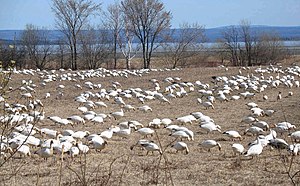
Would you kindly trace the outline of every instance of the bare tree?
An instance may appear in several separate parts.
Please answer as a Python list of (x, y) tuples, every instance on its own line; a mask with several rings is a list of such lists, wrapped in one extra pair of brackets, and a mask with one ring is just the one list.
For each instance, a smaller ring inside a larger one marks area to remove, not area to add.
[(46, 64), (49, 62), (49, 58), (52, 52), (52, 48), (50, 44), (50, 42), (48, 38), (48, 31), (45, 29), (39, 29), (38, 27), (31, 24), (27, 24), (25, 29), (22, 35), (22, 43), (25, 48), (26, 51), (29, 58), (29, 62), (34, 62), (35, 67), (40, 69), (44, 69)]
[(259, 63), (260, 64), (274, 64), (283, 59), (286, 55), (283, 44), (279, 37), (276, 33), (262, 33), (259, 38), (258, 44), (257, 45), (257, 49), (258, 53), (257, 60)]
[(14, 68), (20, 68), (24, 67), (25, 61), (25, 50), (23, 46), (21, 45), (17, 45), (15, 38), (14, 36), (14, 40), (13, 43), (9, 43), (11, 44), (1, 41), (0, 42), (0, 63), (1, 69), (6, 69), (10, 66), (11, 62), (11, 60), (15, 61)]
[(97, 30), (92, 27), (89, 27), (89, 28), (82, 32), (81, 33), (79, 38), (82, 45), (81, 44), (82, 50), (81, 48), (82, 54), (82, 60), (86, 66), (90, 69), (94, 69), (99, 68), (102, 63), (106, 62), (110, 55), (112, 51), (111, 43), (109, 39), (109, 31), (108, 31), (104, 29), (99, 29)]
[(104, 13), (105, 18), (104, 23), (105, 28), (110, 30), (112, 33), (113, 50), (114, 66), (115, 70), (117, 66), (117, 60), (118, 60), (117, 56), (118, 44), (120, 40), (119, 37), (122, 30), (123, 24), (123, 19), (124, 21), (120, 7), (120, 5), (116, 2), (113, 4), (108, 6), (107, 10), (108, 11)]
[(239, 54), (239, 47), (240, 49), (239, 42), (239, 35), (238, 28), (234, 26), (229, 26), (231, 27), (225, 28), (226, 29), (222, 32), (223, 38), (223, 42), (224, 48), (228, 53), (230, 57), (230, 60), (234, 66), (238, 66), (240, 65)]
[(164, 4), (157, 0), (125, 0), (121, 1), (122, 9), (125, 15), (125, 18), (131, 26), (131, 32), (138, 38), (141, 43), (141, 48), (142, 46), (144, 68), (150, 68), (150, 64), (153, 51), (156, 49), (155, 44), (157, 42), (159, 42), (158, 39), (159, 34), (164, 30), (170, 27), (171, 14), (169, 11), (165, 11)]
[(172, 68), (177, 68), (175, 67), (179, 64), (184, 65), (184, 59), (191, 57), (197, 54), (203, 48), (202, 45), (205, 40), (204, 29), (204, 27), (196, 23), (192, 24), (184, 23), (179, 26), (179, 29), (172, 29), (171, 28), (170, 33), (167, 34), (166, 38), (166, 42), (162, 44), (162, 46), (165, 52), (165, 59), (171, 63), (172, 63)]
[(217, 39), (214, 45), (213, 46), (213, 53), (215, 53), (217, 58), (221, 60), (222, 65), (228, 66), (227, 61), (230, 60), (228, 53), (228, 52), (225, 48), (225, 46), (223, 42), (225, 40), (221, 39)]
[(100, 4), (96, 4), (91, 0), (53, 0), (53, 5), (52, 9), (54, 13), (56, 18), (56, 22), (57, 26), (66, 37), (67, 38), (71, 56), (71, 68), (75, 70), (77, 69), (77, 61), (78, 53), (77, 49), (78, 45), (78, 38), (81, 31), (85, 26), (89, 24), (89, 20), (90, 16), (95, 15), (97, 11), (100, 7)]
[(66, 52), (67, 48), (66, 50), (66, 44), (67, 44), (63, 38), (60, 38), (57, 42), (58, 45), (57, 50), (57, 56), (59, 63), (59, 68), (61, 68), (61, 69), (65, 68), (64, 62), (65, 60)]
[(133, 39), (134, 41), (134, 34), (130, 32), (131, 28), (129, 27), (131, 27), (125, 19), (124, 26), (124, 37), (119, 37), (119, 39), (118, 41), (120, 49), (122, 53), (125, 58), (126, 63), (126, 67), (127, 69), (131, 69), (131, 61), (135, 56), (138, 51), (139, 51), (140, 47), (139, 45), (134, 46)]
[(251, 25), (249, 21), (245, 20), (241, 20), (240, 25), (240, 34), (241, 40), (242, 40), (244, 44), (243, 48), (245, 52), (246, 60), (247, 58), (247, 63), (243, 65), (248, 66), (252, 66), (252, 59), (254, 54), (254, 48), (257, 42), (257, 34), (252, 32), (251, 29)]

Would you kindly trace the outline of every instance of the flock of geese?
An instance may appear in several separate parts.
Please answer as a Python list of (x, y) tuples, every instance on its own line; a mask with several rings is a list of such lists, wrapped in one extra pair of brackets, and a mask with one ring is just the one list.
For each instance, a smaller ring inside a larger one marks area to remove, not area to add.
[[(173, 71), (182, 69), (144, 70), (107, 70), (102, 68), (93, 70), (75, 72), (67, 70), (52, 71), (28, 70), (14, 71), (14, 74), (20, 74), (25, 77), (18, 89), (17, 96), (20, 101), (16, 102), (4, 96), (0, 96), (1, 107), (5, 108), (0, 117), (1, 126), (14, 127), (9, 133), (2, 132), (0, 144), (1, 158), (6, 158), (15, 153), (24, 158), (36, 154), (44, 159), (57, 155), (66, 154), (73, 159), (78, 155), (91, 153), (92, 149), (99, 153), (115, 138), (128, 139), (133, 135), (133, 131), (140, 136), (140, 140), (127, 146), (132, 150), (137, 148), (145, 150), (148, 155), (149, 152), (162, 154), (166, 149), (157, 141), (158, 131), (164, 130), (173, 140), (168, 148), (174, 148), (176, 152), (181, 151), (188, 155), (190, 151), (188, 145), (193, 145), (196, 134), (205, 136), (209, 133), (216, 133), (232, 140), (232, 150), (236, 155), (251, 156), (259, 156), (268, 145), (278, 149), (284, 149), (297, 156), (300, 146), (300, 133), (294, 125), (288, 121), (280, 121), (276, 124), (269, 124), (262, 119), (266, 117), (272, 117), (276, 110), (260, 108), (258, 104), (252, 101), (252, 97), (259, 96), (265, 101), (272, 99), (264, 92), (269, 89), (273, 89), (279, 93), (274, 101), (281, 101), (294, 95), (292, 90), (299, 87), (300, 67), (295, 65), (286, 68), (271, 65), (264, 67), (256, 67), (252, 73), (242, 74), (251, 71), (246, 68), (241, 68), (236, 75), (226, 76), (213, 76), (210, 82), (202, 82), (198, 80), (194, 82), (187, 82), (178, 77), (167, 77), (163, 80), (149, 79), (149, 89), (133, 88), (125, 88), (117, 81), (111, 83), (108, 89), (101, 84), (91, 83), (91, 78), (119, 77), (126, 78), (141, 77), (150, 73), (162, 71)], [(216, 123), (213, 118), (202, 113), (207, 109), (216, 109), (216, 104), (221, 104), (225, 102), (233, 102), (240, 99), (245, 100), (249, 114), (240, 120), (249, 127), (245, 130), (237, 130), (239, 123), (231, 129), (226, 131), (222, 130), (221, 124)], [(147, 124), (139, 122), (139, 118), (124, 120), (129, 112), (141, 112), (145, 114), (156, 111), (149, 106), (148, 102), (154, 102), (158, 105), (173, 105), (176, 110), (176, 100), (192, 95), (198, 95), (189, 97), (199, 104), (197, 112), (185, 113), (175, 118), (155, 118)], [(63, 118), (59, 116), (48, 115), (45, 111), (47, 107), (44, 100), (53, 99), (58, 101), (64, 99), (66, 86), (59, 82), (72, 81), (74, 90), (79, 93), (73, 100), (71, 104), (76, 105), (78, 111), (69, 117)], [(222, 143), (213, 139), (206, 139), (196, 143), (201, 148), (209, 151), (213, 148), (222, 149)], [(94, 133), (84, 130), (86, 125), (94, 123), (100, 126), (108, 122), (115, 123), (107, 129)], [(58, 82), (58, 86), (53, 91), (37, 97), (39, 90), (49, 86), (53, 86), (53, 82)], [(100, 113), (96, 111), (102, 108), (107, 109), (113, 102), (119, 109), (108, 113)], [(248, 146), (244, 146), (240, 143), (245, 139), (243, 135), (252, 135), (253, 139)], [(203, 134), (198, 134), (191, 130), (191, 125), (198, 125)], [(44, 128), (39, 124), (51, 121), (55, 127)], [(288, 92), (286, 98), (276, 88), (285, 88)], [(39, 83), (31, 80), (31, 76), (39, 76)], [(12, 90), (17, 87), (8, 87)], [(291, 139), (289, 144), (286, 139)], [(83, 130), (72, 130), (75, 128)]]

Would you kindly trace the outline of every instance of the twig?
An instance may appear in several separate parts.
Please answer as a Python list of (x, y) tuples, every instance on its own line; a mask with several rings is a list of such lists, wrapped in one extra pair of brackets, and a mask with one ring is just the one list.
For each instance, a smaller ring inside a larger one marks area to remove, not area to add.
[(124, 167), (123, 168), (120, 178), (118, 186), (119, 185), (121, 185), (123, 176), (126, 169), (128, 165), (131, 161), (133, 154), (130, 155), (132, 156), (128, 156), (127, 161)]
[[(163, 150), (162, 151), (162, 155), (160, 157), (159, 164), (161, 160), (161, 157), (163, 157), (165, 161), (165, 165), (167, 171), (168, 170), (170, 178), (171, 184), (172, 185), (174, 186), (174, 184), (170, 168), (168, 165), (169, 162), (167, 157), (165, 153), (166, 149), (173, 143), (177, 140), (177, 138), (175, 139), (171, 142), (168, 144), (167, 145), (165, 149)], [(156, 131), (155, 130), (155, 134), (157, 139), (160, 146), (161, 148), (162, 146), (162, 145), (159, 137)], [(166, 179), (167, 181), (167, 178)]]

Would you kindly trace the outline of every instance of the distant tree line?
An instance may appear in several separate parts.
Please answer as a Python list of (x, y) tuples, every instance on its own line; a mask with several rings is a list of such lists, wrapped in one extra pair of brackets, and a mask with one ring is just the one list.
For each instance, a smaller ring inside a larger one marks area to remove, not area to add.
[(246, 20), (242, 20), (238, 26), (231, 26), (227, 28), (222, 32), (223, 38), (218, 41), (219, 49), (220, 47), (219, 57), (223, 60), (229, 60), (232, 65), (237, 66), (249, 66), (256, 65), (273, 64), (281, 60), (286, 57), (287, 53), (282, 41), (276, 33), (255, 33), (251, 32), (251, 27), (250, 23)]
[[(97, 4), (90, 0), (52, 0), (52, 10), (56, 19), (56, 28), (63, 33), (63, 37), (58, 40), (57, 45), (51, 44), (49, 40), (49, 33), (46, 29), (30, 24), (26, 25), (21, 40), (21, 45), (10, 47), (0, 43), (0, 61), (2, 61), (4, 67), (11, 59), (15, 60), (18, 68), (37, 68), (41, 69), (50, 68), (70, 68), (74, 70), (81, 68), (93, 69), (98, 68), (104, 65), (108, 68), (118, 68), (120, 61), (125, 61), (127, 70), (133, 68), (131, 60), (139, 54), (139, 58), (135, 61), (139, 62), (140, 66), (135, 68), (151, 68), (153, 59), (153, 54), (158, 50), (164, 54), (160, 57), (169, 67), (174, 68), (181, 66), (185, 66), (189, 60), (197, 60), (205, 58), (197, 58), (203, 51), (203, 44), (206, 40), (204, 33), (205, 27), (195, 23), (182, 23), (179, 30), (171, 29), (171, 23), (172, 15), (170, 11), (165, 10), (164, 4), (158, 0), (123, 0), (118, 3), (111, 4), (105, 11), (101, 10), (101, 4)], [(251, 26), (249, 22), (245, 21), (241, 21), (239, 27), (233, 26), (224, 30), (222, 39), (219, 40), (218, 45), (217, 56), (223, 61), (229, 61), (231, 65), (238, 66), (248, 66), (260, 64), (274, 63), (284, 57), (284, 48), (282, 43), (277, 35), (272, 33), (256, 34), (251, 32)], [(91, 17), (100, 21), (96, 26), (91, 23)], [(139, 42), (133, 44), (134, 40)]]

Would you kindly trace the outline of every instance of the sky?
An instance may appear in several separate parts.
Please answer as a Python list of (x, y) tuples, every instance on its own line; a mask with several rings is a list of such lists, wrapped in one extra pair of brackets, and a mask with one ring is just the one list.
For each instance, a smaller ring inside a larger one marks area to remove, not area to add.
[[(205, 28), (212, 28), (231, 25), (237, 25), (243, 19), (248, 20), (253, 25), (284, 26), (300, 26), (300, 0), (159, 0), (164, 3), (166, 11), (171, 11), (173, 17), (171, 23), (173, 28), (178, 28), (182, 22), (195, 23), (205, 26)], [(24, 29), (26, 24), (33, 24), (40, 27), (44, 27), (50, 29), (55, 29), (55, 20), (53, 12), (51, 11), (52, 1), (50, 0), (0, 0), (0, 30), (15, 30)], [(113, 3), (117, 0), (92, 0), (98, 3), (102, 2), (102, 9), (106, 9), (108, 5)]]

